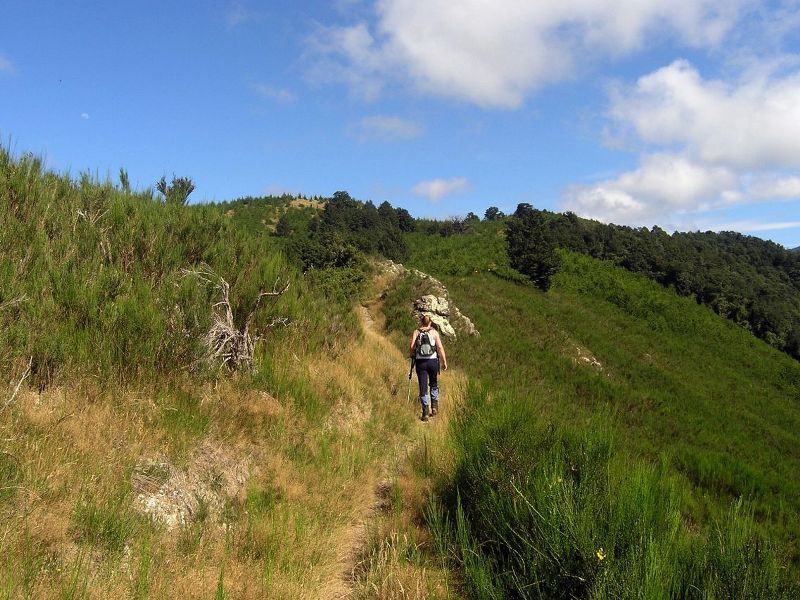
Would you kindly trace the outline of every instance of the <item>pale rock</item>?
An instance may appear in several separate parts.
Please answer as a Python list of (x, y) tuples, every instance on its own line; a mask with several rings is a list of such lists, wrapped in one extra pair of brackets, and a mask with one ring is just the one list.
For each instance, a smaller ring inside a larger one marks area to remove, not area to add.
[(449, 301), (444, 297), (439, 297), (432, 295), (425, 295), (418, 299), (414, 303), (414, 308), (415, 312), (423, 313), (432, 313), (440, 316), (447, 317), (450, 315), (450, 308)]
[[(431, 293), (421, 297), (413, 302), (412, 314), (417, 320), (424, 315), (428, 315), (437, 330), (447, 337), (456, 338), (456, 331), (455, 326), (466, 334), (478, 337), (480, 334), (470, 319), (461, 313), (455, 306), (450, 303), (448, 290), (440, 281), (428, 274), (416, 269), (407, 269), (402, 264), (387, 260), (382, 260), (377, 263), (380, 270), (385, 273), (390, 273), (396, 277), (409, 274), (427, 283), (426, 287)], [(380, 296), (382, 300), (386, 297), (387, 289)]]

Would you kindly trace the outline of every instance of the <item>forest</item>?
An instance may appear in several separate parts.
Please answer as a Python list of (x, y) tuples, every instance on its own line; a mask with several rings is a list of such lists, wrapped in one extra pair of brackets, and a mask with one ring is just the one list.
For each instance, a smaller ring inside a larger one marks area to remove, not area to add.
[(670, 234), (655, 225), (650, 229), (607, 224), (580, 218), (572, 213), (561, 214), (535, 209), (528, 204), (520, 204), (508, 223), (508, 250), (513, 266), (530, 275), (534, 283), (546, 289), (546, 282), (558, 267), (553, 257), (556, 247), (609, 261), (632, 272), (642, 274), (685, 297), (689, 297), (748, 330), (760, 339), (800, 360), (800, 252), (788, 250), (772, 242), (734, 232), (677, 232)]

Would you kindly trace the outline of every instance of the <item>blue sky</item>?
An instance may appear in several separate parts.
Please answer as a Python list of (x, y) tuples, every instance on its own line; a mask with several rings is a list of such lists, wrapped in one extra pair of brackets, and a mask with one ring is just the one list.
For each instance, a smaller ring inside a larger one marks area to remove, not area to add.
[(123, 166), (138, 189), (152, 186), (163, 175), (191, 176), (197, 185), (193, 202), (286, 192), (328, 196), (341, 189), (360, 199), (402, 206), (419, 216), (481, 215), (489, 205), (511, 213), (519, 202), (613, 222), (684, 230), (733, 229), (793, 246), (800, 246), (800, 1), (686, 0), (392, 0), (157, 2), (31, 2), (5, 3), (0, 23), (0, 137), (15, 152), (41, 153), (52, 168), (114, 177)]

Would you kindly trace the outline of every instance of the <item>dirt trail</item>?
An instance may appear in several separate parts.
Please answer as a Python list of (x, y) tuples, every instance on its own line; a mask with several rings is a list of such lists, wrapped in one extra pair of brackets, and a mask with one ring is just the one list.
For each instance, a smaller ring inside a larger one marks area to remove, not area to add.
[[(389, 339), (382, 334), (383, 325), (382, 302), (378, 299), (357, 308), (367, 346), (388, 357), (398, 365), (398, 387), (403, 386), (397, 398), (378, 398), (377, 402), (394, 401), (397, 411), (407, 411), (414, 422), (409, 435), (386, 452), (387, 459), (377, 469), (368, 489), (353, 490), (353, 501), (361, 503), (353, 512), (355, 517), (339, 536), (341, 543), (337, 549), (337, 563), (334, 577), (319, 592), (319, 598), (386, 597), (385, 593), (372, 583), (368, 588), (363, 584), (367, 576), (364, 557), (368, 550), (370, 530), (379, 527), (378, 523), (391, 506), (390, 494), (393, 486), (401, 486), (409, 471), (408, 464), (410, 455), (423, 443), (430, 444), (432, 439), (442, 438), (446, 432), (447, 410), (443, 411), (443, 415), (426, 423), (420, 422), (415, 378), (411, 383), (411, 400), (406, 403), (407, 359)], [(418, 590), (406, 590), (398, 581), (396, 590), (390, 593), (390, 597), (407, 598), (427, 598), (425, 590), (430, 588), (430, 583), (416, 580)], [(445, 384), (447, 393), (453, 397), (463, 388), (462, 375), (449, 373)], [(419, 506), (403, 505), (403, 511), (418, 511)], [(422, 577), (440, 576), (422, 568)], [(393, 532), (387, 537), (392, 538), (403, 534)], [(416, 512), (407, 519), (417, 520)]]

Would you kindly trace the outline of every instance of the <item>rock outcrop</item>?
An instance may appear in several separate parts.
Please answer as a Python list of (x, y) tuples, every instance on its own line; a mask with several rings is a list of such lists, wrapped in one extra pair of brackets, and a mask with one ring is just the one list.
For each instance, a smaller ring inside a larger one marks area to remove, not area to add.
[(436, 329), (445, 336), (455, 338), (456, 334), (455, 330), (449, 321), (450, 308), (449, 303), (446, 297), (440, 297), (432, 295), (425, 295), (414, 301), (413, 306), (413, 315), (418, 319), (424, 315), (428, 315)]
[(429, 316), (437, 330), (447, 337), (456, 338), (457, 332), (474, 336), (480, 336), (479, 332), (469, 318), (450, 302), (449, 294), (445, 286), (438, 280), (430, 275), (416, 269), (408, 269), (401, 264), (388, 260), (378, 263), (379, 269), (384, 273), (391, 274), (393, 278), (409, 274), (420, 280), (427, 293), (412, 301), (411, 314), (417, 319), (425, 315)]
[(173, 465), (164, 457), (142, 460), (133, 468), (132, 485), (135, 494), (134, 509), (161, 523), (169, 530), (187, 525), (206, 514), (221, 523), (225, 502), (238, 496), (242, 491), (249, 475), (249, 461), (234, 455), (224, 448), (205, 443), (193, 453), (192, 460), (186, 469), (180, 469)]

